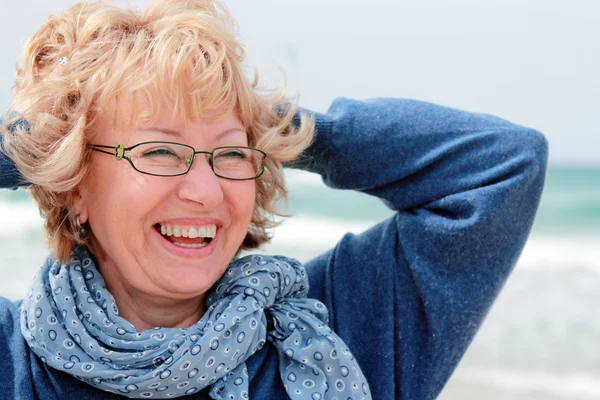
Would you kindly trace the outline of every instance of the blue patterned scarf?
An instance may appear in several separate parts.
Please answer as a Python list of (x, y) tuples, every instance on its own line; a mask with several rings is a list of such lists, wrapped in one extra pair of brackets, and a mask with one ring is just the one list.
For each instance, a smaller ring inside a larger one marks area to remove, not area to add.
[(225, 273), (206, 296), (205, 303), (207, 310), (199, 322), (187, 329), (159, 328), (137, 332), (131, 324), (119, 316), (116, 305), (86, 248), (74, 248), (70, 264), (61, 264), (51, 259), (42, 267), (22, 305), (21, 330), (32, 351), (45, 363), (100, 389), (134, 398), (172, 398), (195, 393), (209, 386), (212, 399), (248, 399), (248, 373), (244, 362), (269, 341), (278, 350), (280, 375), (290, 399), (371, 399), (369, 388), (359, 366), (345, 344), (327, 325), (327, 309), (320, 301), (306, 298), (308, 283), (304, 266), (291, 258), (253, 255), (232, 261)]

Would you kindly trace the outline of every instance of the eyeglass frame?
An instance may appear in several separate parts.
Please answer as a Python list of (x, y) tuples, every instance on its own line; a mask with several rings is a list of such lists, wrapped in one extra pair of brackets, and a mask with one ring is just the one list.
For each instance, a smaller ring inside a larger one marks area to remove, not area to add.
[[(225, 179), (237, 181), (254, 180), (260, 178), (264, 173), (265, 168), (263, 161), (267, 158), (267, 154), (262, 150), (246, 146), (220, 146), (215, 148), (211, 151), (198, 151), (193, 147), (182, 143), (165, 141), (150, 141), (146, 142), (141, 142), (125, 148), (123, 144), (118, 144), (115, 146), (111, 146), (95, 144), (88, 145), (89, 149), (106, 154), (114, 155), (118, 162), (123, 159), (128, 161), (134, 170), (140, 173), (152, 176), (167, 177), (181, 176), (186, 174), (190, 171), (195, 159), (195, 154), (207, 154), (210, 156), (209, 160), (209, 164), (215, 176)], [(124, 153), (141, 145), (154, 143), (173, 144), (183, 146), (189, 148), (192, 152), (191, 156), (192, 158), (186, 171), (184, 172), (171, 175), (155, 174), (139, 170), (130, 158)], [(228, 149), (229, 148), (237, 149), (236, 148), (255, 150), (263, 155), (263, 156), (260, 162), (262, 168), (259, 174), (251, 178), (233, 178), (222, 176), (215, 171), (214, 162), (213, 163), (215, 150), (224, 149)], [(103, 150), (101, 149), (114, 149), (114, 153)]]

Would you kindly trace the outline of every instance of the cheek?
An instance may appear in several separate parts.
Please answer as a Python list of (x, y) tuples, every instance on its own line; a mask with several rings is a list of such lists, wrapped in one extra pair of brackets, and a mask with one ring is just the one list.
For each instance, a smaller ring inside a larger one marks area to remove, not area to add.
[(256, 185), (255, 181), (250, 181), (246, 182), (248, 185), (242, 193), (240, 197), (240, 202), (243, 202), (243, 204), (240, 204), (240, 208), (244, 210), (244, 214), (248, 220), (250, 220), (254, 211), (255, 206), (256, 202)]
[(119, 184), (122, 195), (122, 200), (125, 206), (134, 210), (137, 209), (142, 209), (147, 207), (154, 202), (153, 198), (160, 195), (160, 182), (150, 181), (151, 176), (145, 175), (132, 170), (132, 173), (128, 173), (123, 176)]
[(155, 190), (148, 190), (149, 184), (147, 177), (142, 174), (138, 174), (133, 171), (115, 169), (111, 171), (107, 169), (97, 168), (89, 175), (86, 185), (86, 193), (90, 222), (98, 240), (106, 244), (113, 239), (122, 238), (124, 232), (130, 231), (130, 227), (139, 217), (154, 201), (151, 197)]
[(226, 183), (226, 187), (223, 187), (227, 200), (229, 211), (235, 225), (240, 226), (247, 226), (251, 219), (254, 211), (256, 199), (256, 185), (254, 181), (231, 181)]

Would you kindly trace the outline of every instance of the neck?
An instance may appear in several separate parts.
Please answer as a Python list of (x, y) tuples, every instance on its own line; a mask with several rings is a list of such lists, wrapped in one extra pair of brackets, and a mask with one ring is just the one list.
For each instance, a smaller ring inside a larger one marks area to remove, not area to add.
[(113, 295), (119, 309), (119, 315), (128, 321), (140, 332), (145, 329), (151, 329), (156, 327), (175, 328), (186, 328), (198, 322), (204, 314), (203, 297), (183, 300), (159, 299), (155, 297), (126, 290), (122, 287), (113, 289), (107, 284), (107, 288)]
[(128, 284), (124, 276), (120, 274), (119, 270), (109, 263), (100, 263), (97, 267), (101, 272), (108, 290), (114, 298), (119, 310), (119, 315), (133, 325), (138, 332), (158, 327), (165, 328), (187, 328), (198, 322), (205, 313), (204, 300), (204, 294), (189, 298), (182, 298), (170, 297), (168, 293), (164, 295), (143, 291)]

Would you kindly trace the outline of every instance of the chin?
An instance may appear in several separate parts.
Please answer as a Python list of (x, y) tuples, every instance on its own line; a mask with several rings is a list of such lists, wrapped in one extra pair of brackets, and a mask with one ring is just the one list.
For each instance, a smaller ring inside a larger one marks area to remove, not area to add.
[(157, 283), (166, 293), (175, 294), (177, 298), (189, 298), (202, 295), (208, 291), (221, 277), (225, 271), (226, 266), (219, 267), (218, 270), (213, 267), (208, 270), (202, 270), (202, 267), (197, 265), (191, 267), (189, 266), (173, 268), (167, 276), (163, 274), (158, 279)]

